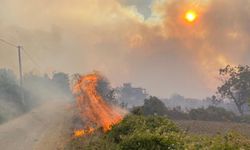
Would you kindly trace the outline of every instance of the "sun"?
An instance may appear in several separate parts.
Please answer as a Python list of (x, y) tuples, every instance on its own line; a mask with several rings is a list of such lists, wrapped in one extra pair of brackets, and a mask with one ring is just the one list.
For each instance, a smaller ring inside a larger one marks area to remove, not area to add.
[(197, 13), (196, 12), (192, 10), (188, 10), (185, 14), (185, 20), (191, 23), (192, 22), (194, 22), (197, 18)]

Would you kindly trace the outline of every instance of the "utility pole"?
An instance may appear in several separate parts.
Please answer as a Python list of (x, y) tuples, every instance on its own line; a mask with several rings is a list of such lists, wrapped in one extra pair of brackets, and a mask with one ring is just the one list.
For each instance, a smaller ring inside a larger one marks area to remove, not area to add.
[(24, 101), (24, 96), (23, 83), (23, 79), (22, 64), (22, 56), (21, 51), (22, 47), (21, 46), (17, 46), (18, 50), (18, 54), (19, 64), (19, 73), (20, 81), (21, 93), (21, 97), (22, 99), (21, 100), (23, 104), (25, 104)]
[(18, 52), (19, 66), (19, 71), (20, 83), (21, 88), (23, 84), (23, 80), (22, 67), (22, 61), (21, 50), (21, 46), (16, 47), (18, 48)]
[(18, 53), (19, 69), (20, 82), (21, 94), (21, 101), (23, 105), (25, 105), (24, 98), (23, 82), (23, 78), (22, 65), (22, 53), (21, 55), (22, 46), (18, 45), (20, 46), (17, 46), (14, 44), (5, 40), (0, 38), (0, 42), (2, 42), (10, 46), (14, 47), (18, 49)]

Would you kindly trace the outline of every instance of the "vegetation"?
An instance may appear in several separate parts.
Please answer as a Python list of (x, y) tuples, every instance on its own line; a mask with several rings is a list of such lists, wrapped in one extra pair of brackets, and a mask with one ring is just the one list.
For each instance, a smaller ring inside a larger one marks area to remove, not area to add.
[(225, 135), (218, 135), (214, 137), (190, 135), (182, 131), (171, 121), (165, 117), (155, 116), (146, 116), (130, 115), (126, 117), (120, 124), (113, 126), (112, 130), (107, 133), (101, 134), (103, 133), (98, 132), (88, 137), (83, 137), (72, 140), (69, 144), (66, 149), (71, 150), (79, 150), (84, 149), (94, 150), (92, 149), (104, 150), (108, 149), (113, 150), (128, 150), (164, 150), (168, 149), (173, 150), (180, 150), (184, 149), (191, 150), (205, 150), (209, 149), (214, 150), (231, 150), (250, 149), (250, 140), (243, 136), (239, 134), (235, 133), (229, 133)]
[(215, 121), (237, 121), (237, 116), (232, 112), (227, 111), (223, 108), (216, 107), (212, 106), (209, 106), (209, 107), (205, 109), (203, 108), (193, 109), (190, 111), (188, 115), (189, 115), (190, 119), (194, 120), (198, 120)]
[[(6, 69), (0, 69), (0, 124), (5, 122), (18, 116), (28, 111), (35, 106), (37, 106), (41, 101), (48, 100), (64, 96), (70, 96), (71, 92), (69, 86), (69, 82), (68, 75), (64, 73), (55, 73), (51, 80), (47, 75), (41, 76), (36, 75), (31, 73), (24, 75), (24, 83), (22, 88), (19, 84), (16, 76), (13, 71)], [(24, 98), (24, 101), (21, 100)]]
[(45, 75), (41, 76), (31, 73), (25, 75), (24, 78), (24, 87), (26, 91), (29, 91), (29, 96), (34, 97), (31, 99), (33, 100), (28, 102), (29, 104), (33, 103), (33, 105), (42, 101), (51, 99), (60, 98), (67, 96), (70, 97), (71, 95), (71, 91), (69, 85), (69, 78), (67, 74), (61, 72), (57, 73), (54, 73), (51, 79), (46, 73)]
[(167, 112), (167, 107), (166, 109), (165, 104), (156, 97), (151, 97), (147, 99), (145, 99), (143, 107), (143, 114), (146, 115), (165, 115)]
[(250, 117), (246, 115), (244, 116), (238, 116), (236, 115), (232, 112), (228, 111), (223, 108), (212, 106), (207, 107), (209, 108), (202, 108), (192, 109), (188, 112), (182, 112), (180, 108), (177, 107), (171, 110), (167, 108), (166, 107), (163, 102), (156, 97), (151, 97), (147, 99), (146, 98), (143, 106), (134, 107), (131, 111), (133, 114), (138, 115), (154, 115), (167, 116), (171, 119), (178, 120), (194, 120), (215, 121), (226, 121), (239, 122), (243, 122), (250, 123)]
[(17, 82), (18, 82), (14, 74), (11, 70), (5, 69), (0, 69), (0, 124), (3, 123), (8, 120), (16, 117), (20, 114), (25, 112), (26, 111), (26, 107), (23, 104), (21, 100), (22, 96), (21, 92), (23, 89), (19, 86)]
[(5, 99), (9, 101), (15, 102), (21, 104), (21, 100), (20, 102), (21, 96), (21, 89), (18, 85), (17, 80), (13, 71), (5, 69), (0, 69), (0, 99)]
[(71, 92), (69, 82), (70, 84), (69, 78), (67, 74), (62, 72), (56, 72), (58, 73), (54, 73), (51, 82), (52, 80), (52, 86), (54, 86), (57, 90), (59, 94), (62, 94), (67, 96), (71, 95)]
[(219, 88), (218, 86), (218, 92), (222, 98), (226, 98), (232, 100), (233, 100), (237, 107), (239, 112), (243, 115), (244, 113), (244, 106), (246, 106), (250, 98), (250, 67), (248, 66), (241, 66), (241, 65), (234, 67), (233, 67), (229, 65), (225, 68), (220, 70), (220, 74), (221, 80), (223, 83)]

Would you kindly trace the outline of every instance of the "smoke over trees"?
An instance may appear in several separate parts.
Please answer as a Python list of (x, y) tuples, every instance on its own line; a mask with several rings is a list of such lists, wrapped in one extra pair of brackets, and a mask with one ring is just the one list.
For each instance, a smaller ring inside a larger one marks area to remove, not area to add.
[(134, 87), (130, 84), (132, 83), (124, 83), (123, 86), (116, 88), (117, 96), (118, 94), (118, 99), (123, 103), (129, 107), (138, 106), (142, 105), (144, 101), (147, 97), (148, 95), (145, 89), (144, 89), (140, 87)]
[(17, 80), (14, 73), (10, 70), (4, 69), (0, 69), (0, 97), (1, 99), (5, 99), (10, 101), (14, 101), (18, 103), (20, 103), (22, 102), (18, 100), (21, 99), (21, 94), (20, 92), (21, 90), (17, 83)]
[[(12, 70), (4, 69), (0, 69), (0, 123), (2, 123), (18, 116), (28, 111), (46, 101), (57, 99), (71, 99), (71, 91), (69, 85), (69, 78), (67, 74), (61, 72), (52, 74), (54, 75), (51, 78), (46, 74), (42, 76), (31, 73), (25, 74), (24, 77), (23, 87), (19, 87), (18, 81), (19, 81), (15, 75)], [(24, 98), (24, 104), (22, 101), (22, 95)], [(23, 91), (23, 95), (22, 94)]]
[(24, 107), (21, 101), (21, 89), (18, 84), (15, 75), (11, 70), (5, 69), (0, 69), (0, 123), (4, 123), (3, 122), (15, 117), (18, 116), (19, 113), (23, 113), (24, 111)]

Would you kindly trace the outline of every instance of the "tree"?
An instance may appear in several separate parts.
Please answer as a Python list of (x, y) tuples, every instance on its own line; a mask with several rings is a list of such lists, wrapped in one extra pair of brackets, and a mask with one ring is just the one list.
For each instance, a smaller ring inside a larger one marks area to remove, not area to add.
[(66, 95), (69, 95), (71, 93), (70, 88), (69, 82), (70, 83), (68, 75), (62, 72), (57, 72), (59, 73), (54, 73), (52, 79), (53, 82), (57, 89), (58, 89)]
[(223, 100), (219, 98), (218, 97), (218, 96), (213, 95), (210, 97), (208, 97), (203, 101), (211, 103), (212, 105), (216, 106), (221, 103), (223, 102)]
[(21, 106), (21, 90), (20, 86), (18, 86), (16, 77), (13, 71), (6, 69), (0, 69), (0, 98), (7, 99), (5, 100), (13, 101), (20, 104)]
[(221, 97), (225, 99), (226, 98), (234, 101), (241, 115), (245, 114), (244, 113), (243, 105), (244, 106), (245, 106), (250, 98), (250, 67), (248, 66), (244, 66), (240, 65), (234, 67), (229, 65), (223, 69), (220, 69), (220, 78), (223, 84), (219, 87), (218, 88), (218, 95), (219, 93)]
[[(24, 90), (18, 85), (18, 81), (13, 71), (8, 69), (0, 69), (0, 124), (5, 122), (18, 116), (22, 114), (26, 111), (28, 110), (27, 104), (23, 105), (22, 100), (22, 95), (21, 91)], [(23, 94), (26, 95), (26, 92)]]
[(99, 92), (106, 102), (111, 103), (109, 104), (117, 105), (119, 104), (117, 99), (116, 96), (116, 90), (113, 88), (112, 87), (109, 81), (106, 77), (102, 75), (98, 72), (95, 72), (99, 75), (100, 79), (97, 84), (97, 91)]
[(143, 109), (145, 115), (165, 115), (167, 110), (167, 109), (164, 103), (156, 97), (150, 96), (150, 98), (146, 99), (145, 98)]

